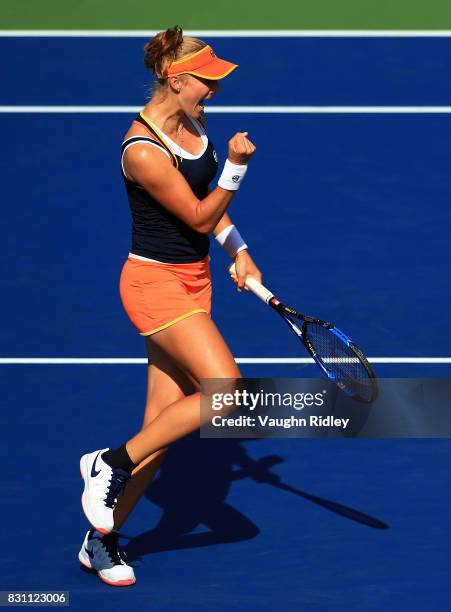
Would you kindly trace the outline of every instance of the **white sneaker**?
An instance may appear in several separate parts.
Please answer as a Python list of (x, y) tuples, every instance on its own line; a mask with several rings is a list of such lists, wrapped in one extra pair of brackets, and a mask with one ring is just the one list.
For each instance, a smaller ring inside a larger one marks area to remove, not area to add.
[(89, 569), (96, 571), (100, 579), (106, 583), (113, 586), (126, 586), (134, 584), (136, 580), (134, 573), (133, 568), (126, 563), (125, 553), (119, 551), (117, 546), (119, 535), (116, 531), (107, 535), (103, 535), (92, 528), (86, 535), (82, 546), (78, 556), (80, 563)]
[(83, 455), (80, 461), (80, 471), (85, 484), (84, 490), (82, 496), (82, 506), (85, 514), (90, 523), (99, 531), (103, 534), (109, 533), (113, 530), (114, 524), (113, 512), (117, 502), (117, 497), (130, 477), (130, 473), (118, 468), (112, 468), (102, 460), (102, 454), (109, 449), (103, 449), (87, 454)]

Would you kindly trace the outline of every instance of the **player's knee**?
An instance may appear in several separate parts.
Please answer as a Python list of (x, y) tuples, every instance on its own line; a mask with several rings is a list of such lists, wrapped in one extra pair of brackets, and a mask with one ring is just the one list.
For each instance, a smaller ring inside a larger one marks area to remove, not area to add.
[(235, 363), (225, 366), (219, 366), (212, 368), (211, 367), (202, 375), (197, 374), (195, 380), (198, 391), (205, 387), (205, 381), (213, 380), (217, 380), (219, 385), (223, 380), (225, 385), (229, 383), (226, 381), (233, 381), (242, 379), (242, 375)]
[(203, 395), (207, 402), (205, 405), (209, 413), (213, 416), (227, 417), (233, 413), (240, 404), (239, 399), (243, 384), (243, 380), (239, 371), (237, 377), (226, 376), (209, 379), (204, 381), (203, 390)]
[(208, 376), (211, 378), (224, 379), (230, 379), (237, 380), (242, 378), (241, 373), (237, 365), (233, 361), (233, 363), (218, 367), (216, 372), (212, 375)]

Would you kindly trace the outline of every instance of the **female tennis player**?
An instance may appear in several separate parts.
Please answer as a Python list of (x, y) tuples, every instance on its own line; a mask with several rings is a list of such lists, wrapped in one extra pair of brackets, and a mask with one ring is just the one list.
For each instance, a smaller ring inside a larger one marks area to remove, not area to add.
[(133, 122), (122, 145), (122, 170), (132, 215), (132, 247), (121, 274), (120, 291), (125, 311), (133, 324), (146, 341), (149, 364), (147, 402), (141, 431), (116, 450), (105, 448), (83, 455), (80, 464), (84, 484), (82, 507), (93, 528), (86, 535), (79, 556), (81, 563), (97, 572), (101, 579), (116, 587), (135, 583), (134, 572), (118, 549), (118, 532), (158, 469), (168, 445), (200, 427), (200, 380), (204, 378), (240, 378), (240, 372), (227, 345), (210, 317), (211, 283), (209, 264), (209, 234), (213, 234), (236, 264), (236, 274), (232, 277), (240, 291), (248, 274), (261, 281), (261, 274), (248, 252), (247, 246), (226, 212), (246, 173), (248, 162), (256, 150), (246, 132), (237, 132), (228, 143), (228, 156), (216, 186), (209, 187), (217, 172), (218, 161), (214, 147), (206, 132), (204, 117), (204, 102), (220, 91), (219, 82), (238, 66), (217, 57), (211, 46), (196, 38), (184, 37), (181, 28), (175, 27), (159, 33), (145, 47), (145, 65), (157, 76), (151, 99)]

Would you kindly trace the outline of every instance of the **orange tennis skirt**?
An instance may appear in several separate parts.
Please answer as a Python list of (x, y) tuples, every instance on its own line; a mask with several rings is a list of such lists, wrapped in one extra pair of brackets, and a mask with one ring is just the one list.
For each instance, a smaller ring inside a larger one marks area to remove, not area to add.
[(124, 264), (120, 278), (120, 294), (124, 308), (130, 320), (142, 336), (148, 336), (164, 329), (196, 313), (204, 312), (210, 315), (211, 309), (211, 276), (208, 256), (201, 261), (185, 264), (172, 264), (152, 262), (129, 257)]

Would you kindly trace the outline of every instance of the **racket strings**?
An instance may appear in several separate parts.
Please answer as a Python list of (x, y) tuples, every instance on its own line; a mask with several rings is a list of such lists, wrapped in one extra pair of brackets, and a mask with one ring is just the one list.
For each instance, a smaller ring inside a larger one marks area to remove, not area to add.
[(305, 327), (306, 335), (310, 341), (314, 351), (329, 371), (333, 371), (337, 376), (339, 381), (345, 385), (352, 393), (358, 396), (365, 401), (371, 402), (373, 395), (373, 382), (365, 365), (351, 348), (335, 335), (332, 331), (317, 324), (307, 323)]

